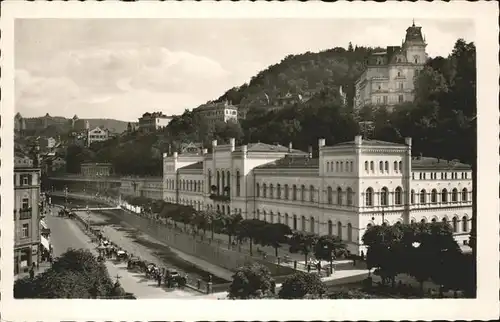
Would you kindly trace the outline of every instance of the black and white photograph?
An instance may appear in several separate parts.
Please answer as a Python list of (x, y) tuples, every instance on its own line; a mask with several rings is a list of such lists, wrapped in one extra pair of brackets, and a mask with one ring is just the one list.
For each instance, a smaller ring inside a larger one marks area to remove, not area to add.
[[(104, 300), (100, 305), (140, 306), (138, 300), (182, 300), (187, 311), (208, 299), (220, 308), (243, 299), (247, 303), (281, 303), (280, 308), (313, 304), (278, 300), (314, 300), (335, 307), (338, 300), (440, 300), (434, 304), (478, 299), (478, 244), (492, 246), (490, 261), (498, 263), (498, 176), (498, 155), (490, 162), (493, 185), (478, 187), (478, 163), (494, 154), (481, 154), (478, 142), (483, 120), (498, 118), (496, 106), (478, 108), (478, 18), (416, 14), (365, 17), (270, 17), (268, 8), (263, 18), (222, 16), (145, 17), (130, 11), (126, 17), (43, 15), (11, 19), (12, 58), (2, 61), (2, 68), (11, 61), (12, 90), (4, 95), (13, 106), (8, 113), (2, 99), (2, 127), (9, 123), (10, 138), (2, 141), (2, 164), (2, 279), (11, 272), (13, 301), (45, 299)], [(478, 191), (497, 189), (480, 203), (494, 202), (481, 225), (496, 227), (496, 239), (478, 241)], [(493, 128), (489, 147), (496, 152), (498, 128)], [(5, 238), (12, 236), (12, 249), (7, 252)], [(485, 280), (500, 280), (495, 272)]]

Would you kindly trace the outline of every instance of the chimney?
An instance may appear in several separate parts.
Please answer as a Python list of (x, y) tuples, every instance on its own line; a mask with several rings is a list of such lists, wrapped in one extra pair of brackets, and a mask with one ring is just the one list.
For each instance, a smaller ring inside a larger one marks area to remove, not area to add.
[(291, 153), (293, 148), (292, 143), (291, 141), (288, 146), (288, 152), (290, 152)]
[(355, 145), (362, 145), (362, 137), (361, 135), (357, 135), (356, 137), (355, 135), (354, 141)]
[(231, 152), (235, 150), (235, 138), (230, 138), (230, 140)]
[(308, 152), (309, 154), (309, 158), (312, 158), (313, 150), (312, 146), (309, 146)]
[(318, 141), (318, 146), (320, 149), (325, 146), (326, 142), (327, 141), (323, 138), (320, 138)]
[(412, 145), (412, 138), (410, 137), (406, 137), (405, 140), (406, 146), (407, 144), (410, 148)]

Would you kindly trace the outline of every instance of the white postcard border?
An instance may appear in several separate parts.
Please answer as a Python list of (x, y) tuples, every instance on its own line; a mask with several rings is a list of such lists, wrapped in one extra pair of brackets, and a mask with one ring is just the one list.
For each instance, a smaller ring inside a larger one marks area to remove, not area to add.
[[(498, 51), (498, 7), (493, 3), (472, 3), (464, 2), (442, 3), (433, 2), (399, 3), (325, 3), (307, 2), (270, 3), (230, 2), (150, 2), (126, 3), (113, 1), (97, 2), (31, 2), (10, 1), (2, 3), (1, 30), (1, 90), (1, 115), (3, 119), (1, 131), (1, 205), (2, 215), (0, 219), (1, 235), (1, 305), (2, 321), (111, 320), (307, 320), (418, 320), (489, 319), (498, 317), (499, 299), (499, 239), (499, 178)], [(12, 300), (13, 270), (13, 218), (9, 214), (13, 213), (13, 167), (13, 133), (14, 105), (14, 40), (13, 27), (15, 18), (120, 18), (340, 18), (345, 19), (360, 18), (379, 19), (383, 18), (428, 19), (470, 19), (475, 22), (477, 55), (478, 137), (478, 213), (486, 215), (477, 219), (478, 244), (478, 298), (473, 300), (454, 299), (444, 300), (272, 300), (235, 301), (195, 300), (83, 300)]]

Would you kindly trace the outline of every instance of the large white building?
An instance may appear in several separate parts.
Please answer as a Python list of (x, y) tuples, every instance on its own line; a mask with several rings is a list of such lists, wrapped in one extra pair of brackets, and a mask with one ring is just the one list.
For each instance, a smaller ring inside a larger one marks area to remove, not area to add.
[(358, 109), (366, 105), (381, 106), (386, 106), (391, 107), (404, 102), (413, 101), (414, 95), (414, 79), (423, 68), (428, 58), (426, 51), (426, 43), (420, 27), (418, 27), (414, 24), (407, 28), (405, 39), (400, 46), (388, 46), (384, 52), (377, 52), (372, 54), (366, 61), (366, 67), (364, 71), (355, 83), (355, 91), (354, 108)]
[(341, 236), (352, 253), (359, 253), (364, 249), (361, 238), (365, 230), (371, 225), (440, 221), (448, 221), (453, 227), (456, 238), (461, 245), (467, 243), (472, 213), (472, 175), (470, 166), (456, 161), (448, 161), (411, 155), (411, 139), (407, 138), (404, 144), (386, 142), (374, 140), (363, 140), (360, 135), (352, 141), (326, 147), (324, 138), (319, 140), (319, 158), (312, 158), (311, 154), (282, 146), (259, 143), (236, 147), (233, 138), (229, 145), (218, 145), (215, 140), (210, 154), (205, 148), (202, 154), (182, 154), (164, 155), (164, 201), (193, 206), (197, 210), (212, 209), (231, 214), (239, 213), (245, 218), (256, 218), (270, 222), (278, 222), (286, 224), (294, 230)]

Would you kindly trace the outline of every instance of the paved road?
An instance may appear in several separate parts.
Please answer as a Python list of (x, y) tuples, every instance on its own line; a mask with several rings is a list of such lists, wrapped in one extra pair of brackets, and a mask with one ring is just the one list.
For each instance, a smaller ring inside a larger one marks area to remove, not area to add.
[[(157, 287), (154, 281), (146, 279), (141, 274), (130, 272), (126, 269), (126, 264), (116, 265), (108, 261), (106, 264), (109, 274), (113, 278), (118, 275), (120, 276), (120, 282), (125, 290), (134, 294), (139, 299), (147, 298), (151, 299), (156, 298), (186, 298), (188, 297), (195, 298), (199, 293), (192, 291), (188, 289), (182, 290), (177, 289), (173, 290), (167, 290)], [(95, 245), (91, 243), (88, 237), (81, 230), (73, 220), (66, 218), (57, 217), (55, 210), (53, 214), (47, 215), (45, 220), (48, 226), (51, 230), (51, 240), (54, 250), (54, 254), (56, 257), (62, 254), (69, 248), (73, 248), (78, 249), (83, 248), (90, 249), (96, 254)]]

